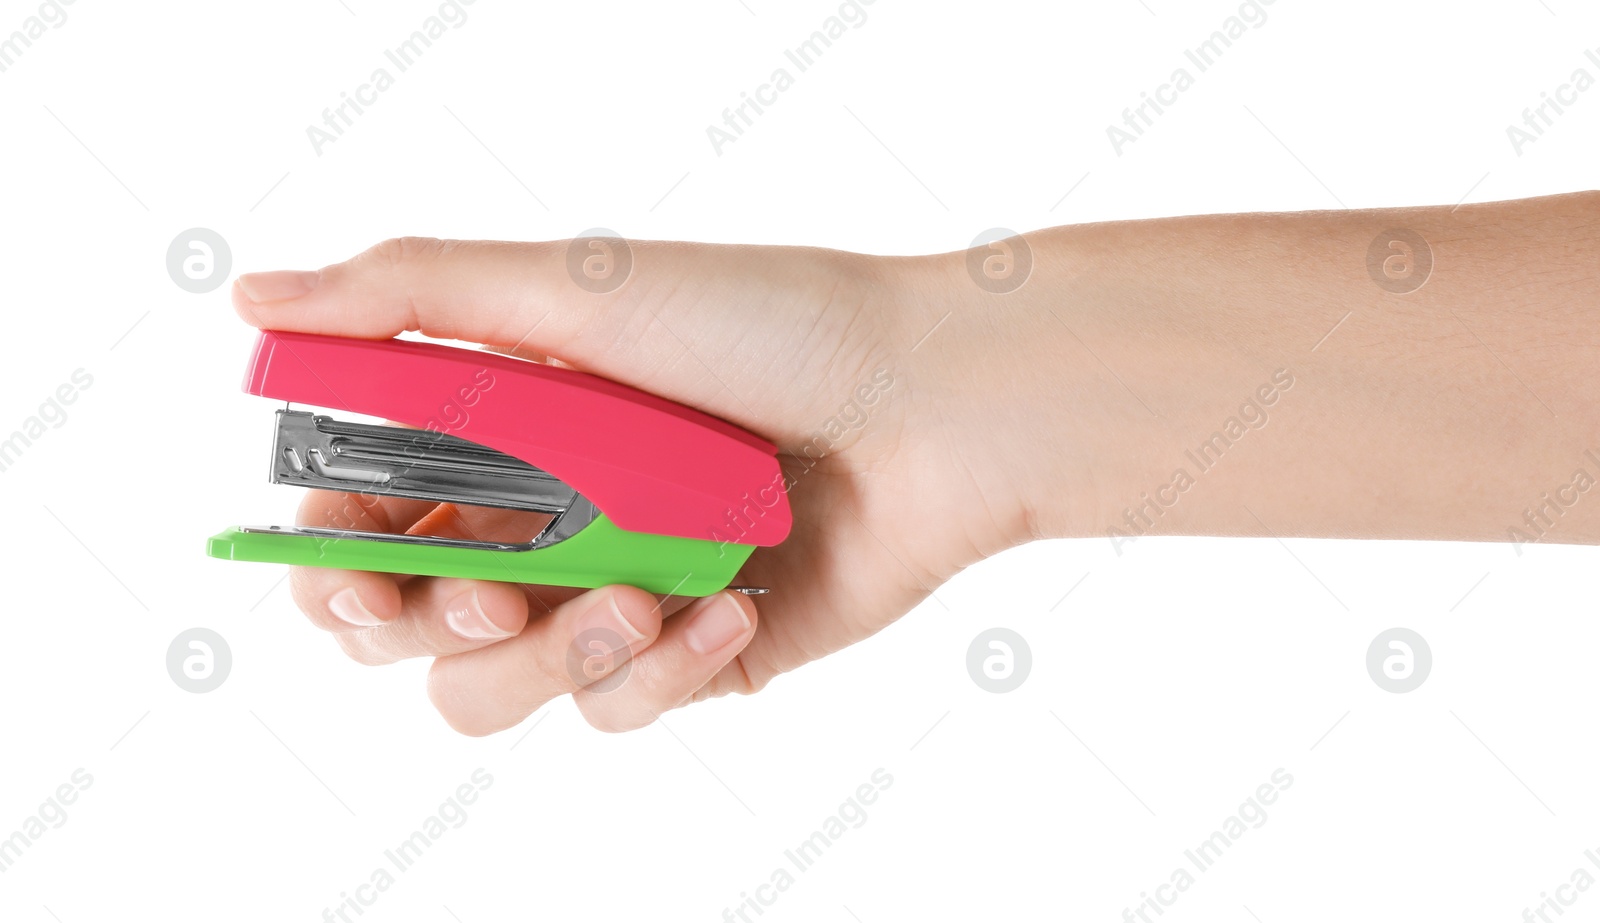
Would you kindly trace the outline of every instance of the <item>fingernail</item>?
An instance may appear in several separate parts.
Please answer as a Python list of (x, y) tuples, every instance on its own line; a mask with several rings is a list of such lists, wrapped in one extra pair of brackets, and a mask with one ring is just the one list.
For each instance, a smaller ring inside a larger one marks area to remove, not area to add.
[(361, 627), (371, 627), (384, 624), (383, 620), (372, 613), (362, 604), (354, 588), (347, 587), (334, 594), (329, 600), (328, 605), (331, 612), (340, 619), (350, 624)]
[(616, 600), (616, 593), (607, 592), (605, 597), (580, 616), (576, 625), (576, 635), (586, 651), (598, 643), (610, 654), (618, 653), (645, 640), (645, 633), (640, 630), (622, 614), (622, 607)]
[(320, 271), (283, 270), (239, 275), (237, 285), (249, 300), (257, 304), (298, 298), (310, 292), (319, 281)]
[(645, 641), (645, 632), (634, 627), (634, 622), (629, 622), (622, 612), (622, 607), (616, 600), (616, 593), (610, 593), (606, 599), (606, 615), (611, 623), (611, 629), (615, 630), (631, 645), (637, 645), (638, 641)]
[(693, 615), (685, 631), (685, 640), (691, 650), (700, 654), (708, 654), (723, 648), (748, 630), (750, 622), (742, 607), (729, 596), (723, 595), (714, 602)]
[(458, 596), (445, 606), (445, 619), (451, 630), (461, 637), (472, 640), (499, 639), (509, 637), (514, 633), (501, 628), (490, 620), (482, 608), (477, 592), (474, 590)]

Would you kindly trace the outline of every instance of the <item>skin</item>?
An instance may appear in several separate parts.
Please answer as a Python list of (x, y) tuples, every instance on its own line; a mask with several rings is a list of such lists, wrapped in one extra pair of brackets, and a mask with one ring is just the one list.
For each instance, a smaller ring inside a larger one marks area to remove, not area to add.
[[(632, 241), (632, 275), (611, 294), (585, 292), (567, 275), (567, 244), (392, 240), (325, 269), (243, 275), (232, 292), (239, 315), (257, 327), (372, 338), (414, 331), (589, 371), (701, 409), (763, 435), (787, 454), (795, 528), (785, 544), (757, 550), (736, 582), (773, 588), (757, 600), (729, 592), (685, 603), (618, 586), (589, 591), (303, 568), (291, 575), (295, 601), (357, 661), (374, 664), (430, 655), (429, 696), (451, 727), (475, 736), (509, 728), (555, 697), (569, 694), (592, 725), (611, 732), (645, 726), (666, 710), (717, 695), (754, 693), (776, 676), (869, 636), (899, 617), (966, 565), (1041, 537), (1110, 537), (1120, 550), (1143, 534), (1499, 540), (1600, 543), (1600, 496), (1572, 489), (1576, 470), (1600, 477), (1600, 403), (1594, 395), (1600, 302), (1600, 194), (1579, 194), (1456, 207), (1197, 217), (1065, 227), (1025, 235), (1033, 266), (1021, 287), (1001, 295), (978, 284), (965, 253), (889, 258), (814, 249)], [(310, 491), (298, 523), (483, 538), (536, 531), (528, 515)], [(1420, 233), (1434, 262), (1424, 285), (1403, 295), (1381, 288), (1368, 273), (1368, 245), (1391, 228)], [(1254, 423), (1182, 492), (1169, 486), (1191, 450), (1240, 413)], [(813, 467), (798, 458), (853, 402), (858, 388), (887, 372), (887, 395), (845, 416), (854, 421)], [(587, 673), (569, 667), (575, 638), (598, 627), (628, 642)]]

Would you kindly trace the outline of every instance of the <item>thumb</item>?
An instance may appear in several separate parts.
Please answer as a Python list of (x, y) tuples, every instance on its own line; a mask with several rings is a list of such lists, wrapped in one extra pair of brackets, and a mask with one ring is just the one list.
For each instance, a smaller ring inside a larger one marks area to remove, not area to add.
[(405, 331), (570, 359), (568, 347), (584, 327), (605, 319), (615, 309), (632, 267), (631, 247), (619, 239), (589, 238), (580, 258), (598, 252), (615, 257), (609, 269), (624, 276), (596, 286), (590, 278), (568, 272), (569, 242), (521, 243), (444, 240), (408, 237), (387, 240), (349, 260), (314, 271), (278, 271), (240, 275), (232, 290), (233, 305), (241, 318), (257, 328), (375, 339), (388, 338)]

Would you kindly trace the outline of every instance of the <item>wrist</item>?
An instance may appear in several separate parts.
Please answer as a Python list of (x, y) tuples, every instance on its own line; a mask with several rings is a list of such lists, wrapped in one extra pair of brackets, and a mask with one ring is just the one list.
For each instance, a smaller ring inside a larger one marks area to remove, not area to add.
[[(903, 370), (901, 375), (907, 464), (928, 492), (930, 512), (943, 518), (939, 527), (956, 535), (951, 564), (955, 570), (1007, 548), (1041, 538), (1075, 534), (1071, 521), (1087, 516), (1090, 456), (1071, 434), (1073, 384), (1060, 360), (1068, 333), (1051, 312), (1068, 310), (1071, 290), (1031, 277), (1015, 290), (1001, 293), (980, 274), (985, 253), (958, 252), (890, 261)], [(1030, 272), (1053, 276), (1056, 269), (1034, 266)], [(970, 267), (975, 263), (981, 268), (976, 279)]]
[[(906, 289), (914, 294), (904, 316), (912, 428), (941, 432), (942, 466), (964, 486), (963, 525), (975, 560), (1015, 545), (1043, 538), (1106, 536), (1157, 473), (1170, 474), (1171, 421), (1152, 408), (1206, 401), (1207, 335), (1175, 322), (1163, 299), (1129, 298), (1128, 263), (1156, 258), (1133, 240), (1114, 239), (1129, 226), (1102, 226), (1093, 234), (1072, 227), (1032, 233), (1023, 240), (916, 259)], [(985, 261), (997, 255), (1026, 270), (1025, 279), (995, 279), (985, 272)]]

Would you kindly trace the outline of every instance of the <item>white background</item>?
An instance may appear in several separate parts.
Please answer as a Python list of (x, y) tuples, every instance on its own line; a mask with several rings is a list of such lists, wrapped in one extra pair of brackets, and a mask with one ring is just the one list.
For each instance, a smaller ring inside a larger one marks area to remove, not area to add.
[[(204, 537), (234, 522), (288, 521), (297, 496), (263, 482), (271, 405), (237, 391), (252, 333), (229, 310), (226, 288), (189, 295), (167, 277), (166, 247), (186, 227), (211, 227), (231, 242), (234, 271), (319, 267), (394, 234), (552, 240), (604, 225), (631, 237), (812, 244), (895, 254), (960, 249), (984, 229), (1177, 214), (1483, 201), (1594, 188), (1600, 89), (1591, 90), (1519, 157), (1505, 131), (1600, 48), (1600, 14), (1575, 0), (1481, 3), (1282, 0), (1120, 158), (1105, 133), (1238, 6), (1170, 0), (961, 4), (882, 0), (721, 157), (704, 134), (837, 7), (823, 1), (537, 4), (482, 0), (320, 157), (304, 134), (438, 6), (428, 2), (78, 3), (0, 77), (0, 270), (5, 309), (0, 434), (9, 433), (79, 367), (94, 377), (66, 418), (2, 474), (6, 599), (0, 671), (0, 837), (10, 836), (80, 766), (94, 784), (0, 879), (0, 919), (320, 920), (480, 766), (495, 780), (474, 807), (360, 919), (477, 923), (505, 919), (722, 919), (881, 766), (894, 783), (761, 920), (1121, 919), (1280, 766), (1294, 784), (1162, 920), (1518, 920), (1600, 848), (1592, 550), (1558, 547), (1288, 540), (1142, 540), (1117, 557), (1104, 539), (1039, 543), (975, 566), (880, 636), (774, 682), (759, 696), (702, 704), (627, 736), (594, 733), (564, 699), (513, 731), (481, 740), (453, 735), (425, 701), (422, 662), (359, 668), (295, 612), (276, 568), (206, 559)], [(1436, 663), (1425, 685), (1405, 696), (1380, 691), (1363, 665), (1374, 635), (1399, 624), (1426, 636)], [(992, 625), (1020, 631), (1032, 646), (1033, 674), (1011, 694), (981, 692), (964, 668), (968, 642)], [(228, 639), (234, 671), (215, 693), (182, 692), (166, 674), (166, 646), (182, 630), (203, 624)], [(18, 27), (38, 4), (3, 0), (0, 35)], [(1600, 914), (1600, 890), (1567, 912)]]

